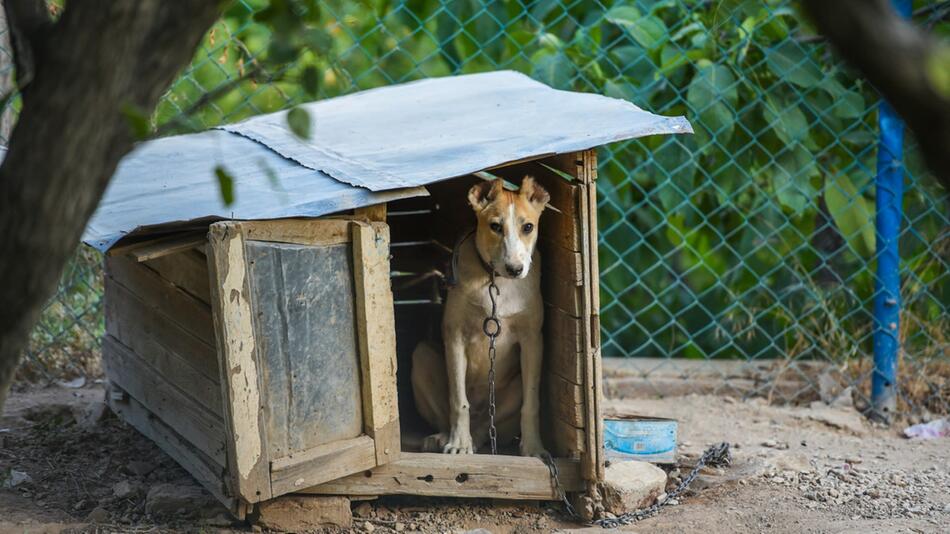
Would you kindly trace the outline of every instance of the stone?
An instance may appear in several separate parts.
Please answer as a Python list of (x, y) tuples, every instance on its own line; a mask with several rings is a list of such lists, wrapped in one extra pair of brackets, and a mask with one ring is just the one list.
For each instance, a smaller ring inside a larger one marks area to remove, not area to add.
[(347, 497), (337, 496), (289, 495), (259, 503), (256, 524), (267, 530), (297, 532), (321, 529), (330, 527), (351, 528), (353, 516), (350, 507), (350, 502)]
[(105, 523), (109, 522), (110, 516), (109, 512), (105, 508), (101, 507), (96, 507), (86, 515), (86, 521), (92, 523)]
[(362, 502), (353, 509), (353, 515), (359, 518), (363, 519), (372, 517), (373, 513), (373, 509), (372, 505), (368, 502)]
[(146, 495), (145, 508), (146, 513), (152, 516), (160, 516), (183, 515), (201, 517), (212, 517), (225, 510), (221, 504), (198, 486), (190, 485), (179, 485), (163, 483), (151, 487)]
[(99, 423), (108, 418), (111, 412), (105, 402), (97, 402), (77, 405), (72, 408), (72, 415), (77, 425), (83, 428), (92, 428), (98, 425)]
[(811, 464), (809, 459), (806, 455), (799, 453), (781, 453), (769, 458), (765, 462), (775, 471), (781, 472), (788, 471), (799, 473), (805, 473), (814, 472), (815, 470)]
[(128, 470), (132, 473), (140, 477), (144, 477), (146, 476), (156, 469), (157, 465), (153, 462), (141, 461), (136, 460), (129, 463), (128, 466)]
[(234, 522), (232, 518), (228, 514), (220, 513), (212, 517), (209, 517), (201, 521), (204, 524), (210, 526), (223, 528), (232, 526)]
[(114, 497), (121, 499), (125, 499), (136, 495), (139, 491), (138, 485), (134, 485), (126, 479), (113, 485), (112, 489)]
[(27, 483), (31, 483), (32, 479), (28, 473), (14, 469), (10, 469), (2, 484), (2, 487), (11, 488)]
[(660, 495), (664, 493), (667, 481), (667, 474), (661, 469), (650, 463), (639, 461), (615, 462), (605, 470), (605, 479), (603, 485), (603, 503), (605, 510), (618, 515), (647, 507), (653, 504)]
[(846, 431), (858, 436), (866, 434), (867, 429), (864, 417), (858, 412), (852, 409), (847, 409), (831, 407), (820, 407), (810, 409), (799, 417), (803, 417), (826, 425), (833, 428)]

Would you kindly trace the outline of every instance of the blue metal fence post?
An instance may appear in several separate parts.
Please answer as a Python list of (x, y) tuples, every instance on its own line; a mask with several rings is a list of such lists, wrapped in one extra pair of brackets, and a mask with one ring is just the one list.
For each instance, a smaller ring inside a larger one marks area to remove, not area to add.
[[(896, 409), (897, 371), (900, 346), (899, 337), (901, 301), (900, 296), (900, 261), (898, 245), (902, 215), (903, 177), (903, 167), (902, 163), (904, 124), (887, 101), (882, 101), (879, 107), (879, 118), (880, 140), (877, 159), (876, 196), (876, 232), (877, 274), (875, 278), (873, 339), (874, 347), (874, 370), (872, 376), (872, 408), (874, 417), (888, 421)], [(909, 17), (911, 12), (911, 0), (893, 0), (894, 6), (902, 17)]]

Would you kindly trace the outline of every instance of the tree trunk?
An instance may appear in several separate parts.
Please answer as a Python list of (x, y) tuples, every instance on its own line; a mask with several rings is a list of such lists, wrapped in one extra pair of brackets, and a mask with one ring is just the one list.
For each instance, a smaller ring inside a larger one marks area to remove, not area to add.
[(131, 150), (134, 141), (122, 108), (127, 106), (149, 114), (179, 71), (187, 65), (204, 33), (218, 17), (222, 2), (210, 0), (70, 0), (55, 23), (45, 17), (43, 0), (6, 0), (6, 11), (12, 31), (18, 78), (24, 103), (0, 169), (0, 377), (0, 412), (28, 336), (46, 301), (52, 296), (61, 272), (75, 248), (121, 157)]
[(946, 190), (950, 190), (950, 96), (936, 90), (934, 70), (949, 69), (946, 45), (899, 17), (888, 0), (804, 0), (803, 4), (821, 33), (828, 37), (840, 54), (861, 72), (884, 96), (915, 134), (926, 163)]

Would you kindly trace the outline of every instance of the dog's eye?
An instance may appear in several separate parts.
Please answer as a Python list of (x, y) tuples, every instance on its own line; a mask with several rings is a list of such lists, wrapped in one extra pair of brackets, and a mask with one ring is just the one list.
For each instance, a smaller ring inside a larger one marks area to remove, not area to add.
[(502, 234), (502, 226), (501, 224), (496, 222), (492, 222), (490, 225), (490, 229), (496, 233)]
[(527, 234), (531, 233), (535, 226), (531, 223), (527, 223), (522, 226), (523, 233)]

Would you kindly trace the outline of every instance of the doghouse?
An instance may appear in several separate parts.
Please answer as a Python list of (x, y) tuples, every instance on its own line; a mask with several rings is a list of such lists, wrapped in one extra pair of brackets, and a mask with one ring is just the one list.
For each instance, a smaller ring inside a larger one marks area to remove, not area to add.
[[(255, 503), (289, 493), (335, 494), (356, 497), (403, 494), (545, 500), (558, 498), (545, 462), (511, 454), (446, 455), (416, 452), (427, 430), (412, 403), (409, 379), (410, 355), (415, 344), (438, 329), (441, 300), (439, 277), (458, 237), (475, 223), (465, 192), (488, 172), (516, 184), (530, 173), (552, 194), (540, 224), (543, 297), (545, 302), (542, 413), (545, 445), (556, 459), (562, 487), (569, 492), (589, 492), (603, 476), (596, 209), (597, 145), (647, 135), (691, 132), (684, 118), (655, 116), (621, 100), (554, 90), (517, 73), (499, 72), (422, 81), (363, 92), (306, 106), (312, 121), (312, 138), (300, 140), (289, 131), (283, 113), (262, 116), (216, 130), (146, 142), (124, 160), (84, 235), (84, 242), (105, 252), (105, 333), (102, 355), (110, 388), (108, 402), (116, 414), (159, 445), (240, 518)], [(215, 172), (234, 177), (235, 203), (223, 205)]]

